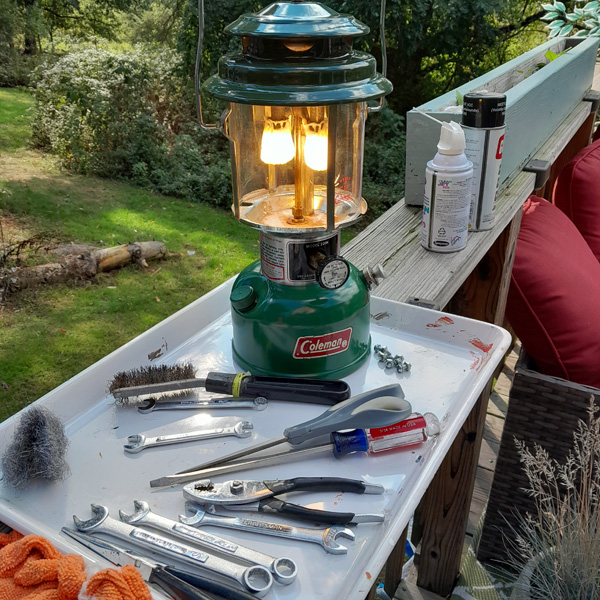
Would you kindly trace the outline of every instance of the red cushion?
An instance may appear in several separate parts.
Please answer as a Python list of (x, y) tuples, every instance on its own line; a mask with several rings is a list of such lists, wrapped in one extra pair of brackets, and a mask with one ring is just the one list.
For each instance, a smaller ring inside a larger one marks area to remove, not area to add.
[(562, 170), (557, 180), (554, 192), (554, 202), (573, 222), (579, 230), (597, 258), (600, 262), (600, 139), (580, 151)]
[(577, 383), (600, 387), (600, 265), (576, 227), (560, 209), (543, 199), (531, 195), (523, 207), (523, 217), (516, 248), (515, 259), (507, 303), (506, 316), (526, 351), (533, 357), (541, 373), (560, 377)]

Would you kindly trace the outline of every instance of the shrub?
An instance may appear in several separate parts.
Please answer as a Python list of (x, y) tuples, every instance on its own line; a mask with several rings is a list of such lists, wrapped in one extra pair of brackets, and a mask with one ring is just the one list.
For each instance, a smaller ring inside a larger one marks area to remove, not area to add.
[(520, 516), (516, 540), (511, 548), (509, 566), (523, 571), (515, 586), (513, 597), (523, 597), (550, 600), (597, 600), (600, 595), (600, 423), (599, 410), (591, 396), (587, 422), (581, 421), (573, 435), (573, 445), (564, 462), (551, 460), (547, 451), (537, 445), (531, 450), (515, 439), (529, 486), (525, 491), (535, 499), (536, 514)]
[(363, 195), (370, 206), (366, 216), (368, 220), (379, 216), (404, 196), (404, 181), (406, 138), (404, 127), (404, 118), (388, 108), (384, 108), (381, 112), (368, 118), (366, 124), (363, 187)]
[(549, 29), (548, 37), (564, 36), (571, 35), (574, 37), (600, 37), (600, 3), (596, 0), (584, 4), (582, 0), (578, 0), (566, 4), (558, 0), (552, 4), (541, 4), (546, 13), (541, 20), (549, 22), (546, 28)]
[(204, 199), (222, 207), (230, 204), (230, 181), (228, 155), (225, 144), (212, 135), (204, 133), (194, 123), (192, 114), (193, 104), (179, 74), (180, 64), (176, 53), (162, 48), (137, 47), (134, 51), (116, 54), (100, 49), (86, 49), (66, 55), (52, 64), (46, 63), (35, 71), (33, 135), (34, 145), (58, 155), (64, 167), (82, 173), (129, 180), (138, 185), (152, 188), (162, 193), (186, 197), (192, 200)]
[[(116, 55), (104, 50), (90, 49), (65, 55), (52, 65), (47, 63), (38, 68), (34, 74), (35, 93), (35, 110), (33, 124), (33, 144), (56, 153), (66, 167), (84, 173), (94, 173), (107, 176), (126, 175), (135, 163), (144, 159), (163, 143), (165, 133), (154, 119), (149, 93), (153, 82), (148, 62), (142, 54), (127, 53)], [(170, 68), (168, 56), (157, 68)]]

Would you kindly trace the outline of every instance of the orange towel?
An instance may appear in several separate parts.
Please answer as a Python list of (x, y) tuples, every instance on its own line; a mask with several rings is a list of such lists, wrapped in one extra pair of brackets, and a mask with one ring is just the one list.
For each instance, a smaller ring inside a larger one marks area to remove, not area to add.
[[(86, 579), (83, 557), (74, 554), (61, 555), (49, 541), (40, 536), (30, 535), (24, 536), (14, 531), (9, 534), (0, 534), (0, 600), (77, 600), (80, 591)], [(138, 571), (131, 565), (118, 569), (106, 569), (95, 574), (89, 580), (85, 591), (87, 595), (98, 600), (151, 600), (150, 592)]]

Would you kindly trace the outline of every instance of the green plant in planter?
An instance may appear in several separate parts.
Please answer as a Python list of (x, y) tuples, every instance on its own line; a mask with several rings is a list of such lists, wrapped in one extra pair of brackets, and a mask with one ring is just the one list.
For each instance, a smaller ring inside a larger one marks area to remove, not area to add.
[(588, 414), (588, 422), (580, 421), (574, 436), (573, 446), (563, 464), (551, 459), (544, 449), (536, 445), (532, 451), (522, 442), (516, 441), (523, 466), (529, 482), (528, 492), (535, 500), (537, 514), (521, 517), (515, 539), (510, 567), (522, 571), (510, 600), (532, 599), (555, 600), (598, 600), (600, 596), (600, 418), (592, 397)]
[(564, 36), (570, 35), (574, 37), (600, 36), (600, 2), (596, 0), (591, 1), (582, 6), (577, 6), (583, 4), (583, 0), (577, 0), (574, 2), (570, 2), (566, 4), (560, 1), (556, 1), (552, 4), (542, 4), (542, 8), (547, 12), (541, 19), (548, 22), (549, 37)]

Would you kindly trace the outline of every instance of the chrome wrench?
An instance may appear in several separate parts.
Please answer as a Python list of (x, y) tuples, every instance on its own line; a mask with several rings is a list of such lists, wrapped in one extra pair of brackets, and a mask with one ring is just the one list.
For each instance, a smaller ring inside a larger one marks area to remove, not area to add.
[(94, 516), (90, 519), (85, 521), (74, 515), (73, 519), (77, 529), (86, 533), (104, 533), (131, 543), (137, 544), (160, 554), (175, 557), (187, 564), (213, 571), (234, 580), (258, 597), (264, 596), (272, 586), (273, 578), (269, 570), (262, 566), (257, 565), (246, 567), (233, 563), (223, 558), (217, 557), (179, 542), (175, 542), (165, 537), (119, 521), (110, 517), (107, 507), (92, 503), (91, 509)]
[(134, 500), (135, 514), (128, 514), (123, 511), (119, 511), (121, 520), (131, 525), (144, 525), (170, 534), (176, 537), (188, 540), (193, 540), (203, 546), (208, 546), (216, 549), (221, 552), (235, 557), (243, 561), (264, 566), (270, 570), (278, 583), (285, 585), (293, 583), (297, 575), (297, 564), (291, 559), (286, 557), (276, 558), (238, 544), (209, 533), (199, 531), (187, 525), (164, 517), (152, 512), (147, 502)]
[(339, 536), (354, 541), (355, 535), (350, 529), (340, 526), (332, 526), (325, 528), (311, 528), (266, 521), (261, 519), (240, 517), (232, 517), (224, 515), (212, 514), (202, 509), (194, 503), (186, 502), (186, 508), (194, 513), (192, 517), (179, 516), (181, 523), (195, 527), (200, 527), (208, 525), (280, 537), (319, 544), (330, 554), (346, 554), (349, 549), (335, 541)]
[(147, 437), (142, 434), (136, 434), (128, 436), (127, 441), (128, 443), (123, 446), (125, 451), (129, 453), (138, 453), (147, 448), (198, 440), (215, 438), (219, 437), (234, 436), (242, 438), (248, 437), (252, 434), (253, 426), (249, 421), (240, 421), (232, 426), (201, 430), (178, 434), (164, 435), (156, 437)]
[(263, 397), (257, 397), (253, 399), (240, 399), (228, 398), (213, 398), (208, 400), (190, 399), (157, 402), (154, 398), (144, 401), (138, 408), (138, 412), (145, 414), (158, 410), (178, 410), (201, 409), (216, 409), (247, 408), (260, 411), (265, 410), (268, 405), (268, 400)]

